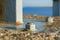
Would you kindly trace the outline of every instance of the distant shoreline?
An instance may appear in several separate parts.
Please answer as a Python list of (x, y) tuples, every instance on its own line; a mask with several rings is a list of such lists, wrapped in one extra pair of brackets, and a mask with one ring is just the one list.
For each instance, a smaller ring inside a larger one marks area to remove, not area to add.
[(25, 14), (24, 13), (23, 18), (28, 19), (40, 20), (44, 20), (45, 21), (46, 20), (46, 16), (42, 16), (31, 14)]

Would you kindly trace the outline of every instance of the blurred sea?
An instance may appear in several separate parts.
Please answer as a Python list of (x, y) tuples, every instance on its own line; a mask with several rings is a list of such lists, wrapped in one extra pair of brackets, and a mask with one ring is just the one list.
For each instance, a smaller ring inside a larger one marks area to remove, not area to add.
[(44, 21), (38, 20), (26, 19), (23, 20), (24, 23), (21, 25), (7, 25), (3, 27), (0, 28), (2, 28), (8, 30), (6, 29), (11, 30), (21, 30), (25, 29), (26, 24), (29, 22), (33, 22), (34, 23), (37, 30), (35, 31), (40, 32), (41, 32), (45, 30), (46, 23)]
[(23, 13), (26, 14), (35, 14), (43, 16), (52, 16), (53, 10), (53, 8), (51, 7), (23, 7)]

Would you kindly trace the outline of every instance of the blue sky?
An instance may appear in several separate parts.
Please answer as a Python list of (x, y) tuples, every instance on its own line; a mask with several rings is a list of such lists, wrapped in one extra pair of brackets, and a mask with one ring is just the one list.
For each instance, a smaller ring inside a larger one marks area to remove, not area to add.
[(23, 7), (52, 7), (53, 3), (53, 0), (23, 0)]

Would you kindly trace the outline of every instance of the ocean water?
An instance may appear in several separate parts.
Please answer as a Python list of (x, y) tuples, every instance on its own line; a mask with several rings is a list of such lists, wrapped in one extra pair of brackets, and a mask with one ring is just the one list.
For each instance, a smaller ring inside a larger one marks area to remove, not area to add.
[(21, 30), (25, 29), (26, 24), (29, 22), (33, 22), (34, 23), (37, 30), (37, 32), (41, 32), (45, 30), (46, 23), (44, 21), (38, 20), (26, 19), (22, 20), (25, 22), (21, 25), (16, 26), (14, 25), (9, 25), (11, 26), (7, 25), (5, 26), (7, 27), (2, 27), (2, 28), (10, 30)]
[(53, 10), (53, 8), (51, 7), (23, 7), (23, 13), (26, 14), (34, 14), (44, 16), (52, 16)]

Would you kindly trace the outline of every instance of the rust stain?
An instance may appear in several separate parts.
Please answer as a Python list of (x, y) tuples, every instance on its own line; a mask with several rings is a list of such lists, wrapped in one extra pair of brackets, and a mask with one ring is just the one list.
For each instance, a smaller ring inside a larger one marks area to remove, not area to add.
[(22, 25), (23, 23), (22, 24), (19, 20), (18, 22), (17, 20), (16, 25)]

